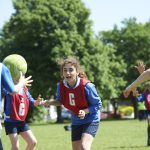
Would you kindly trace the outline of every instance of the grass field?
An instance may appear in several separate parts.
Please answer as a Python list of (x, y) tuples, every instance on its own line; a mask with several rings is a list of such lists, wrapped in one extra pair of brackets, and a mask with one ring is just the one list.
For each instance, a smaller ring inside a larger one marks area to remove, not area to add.
[[(92, 146), (92, 150), (146, 150), (150, 149), (150, 146), (149, 149), (146, 145), (147, 135), (147, 122), (145, 121), (131, 120), (117, 120), (115, 121), (101, 121), (101, 123), (100, 128)], [(36, 150), (71, 150), (70, 133), (69, 131), (65, 131), (63, 127), (67, 124), (44, 124), (42, 125), (30, 125), (30, 126), (36, 137), (38, 141), (38, 142)], [(2, 138), (4, 149), (5, 150), (10, 150), (10, 143), (9, 139), (5, 134), (3, 128), (2, 134)], [(25, 145), (20, 136), (20, 150), (24, 150)]]

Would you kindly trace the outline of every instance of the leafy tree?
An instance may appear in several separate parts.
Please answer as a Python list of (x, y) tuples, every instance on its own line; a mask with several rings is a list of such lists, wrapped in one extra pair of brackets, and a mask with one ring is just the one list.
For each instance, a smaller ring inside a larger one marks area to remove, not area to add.
[(136, 18), (129, 18), (131, 19), (126, 19), (123, 21), (122, 22), (123, 26), (122, 28), (118, 28), (116, 25), (113, 30), (104, 32), (101, 32), (99, 36), (100, 40), (103, 41), (104, 44), (109, 45), (113, 45), (113, 46), (116, 50), (115, 56), (122, 56), (123, 59), (127, 65), (127, 70), (126, 79), (128, 82), (128, 84), (132, 82), (131, 81), (137, 77), (137, 72), (133, 72), (134, 68), (133, 66), (137, 65), (137, 61), (141, 60), (145, 62), (149, 67), (150, 65), (149, 55), (150, 47), (150, 22), (148, 22), (144, 24), (138, 23), (136, 22)]
[(48, 96), (55, 91), (55, 86), (59, 79), (59, 69), (57, 65), (56, 66), (57, 60), (61, 57), (65, 57), (69, 55), (75, 55), (83, 58), (82, 50), (85, 49), (85, 42), (84, 38), (92, 33), (86, 30), (90, 27), (91, 23), (88, 19), (89, 14), (89, 10), (85, 8), (83, 4), (78, 0), (73, 1), (69, 0), (65, 0), (65, 2), (60, 0), (48, 0), (50, 1), (42, 0), (35, 0), (37, 1), (29, 0), (25, 1), (21, 0), (14, 1), (14, 6), (16, 13), (12, 15), (11, 19), (5, 26), (3, 30), (1, 41), (2, 41), (1, 48), (2, 54), (3, 52), (2, 58), (7, 55), (11, 53), (18, 53), (24, 56), (28, 63), (29, 69), (27, 74), (32, 74), (35, 80), (33, 86), (32, 91), (36, 94), (40, 93)]
[[(135, 18), (129, 18), (131, 19), (126, 19), (121, 23), (123, 24), (122, 28), (118, 28), (117, 26), (114, 26), (114, 29), (110, 31), (102, 32), (99, 34), (99, 38), (105, 45), (109, 45), (113, 46), (116, 50), (115, 55), (118, 57), (122, 57), (122, 58), (127, 65), (127, 67), (125, 72), (123, 75), (128, 84), (130, 84), (139, 74), (137, 70), (133, 67), (138, 64), (136, 63), (140, 60), (144, 61), (145, 64), (147, 64), (147, 66), (150, 66), (149, 54), (150, 50), (150, 22), (144, 23), (146, 24), (137, 23)], [(137, 114), (136, 111), (137, 110), (136, 106), (137, 106), (135, 101), (133, 97), (129, 97), (132, 101), (133, 105), (135, 108), (135, 114)]]
[(87, 74), (90, 80), (95, 83), (97, 88), (101, 95), (102, 99), (109, 99), (114, 96), (118, 95), (121, 91), (120, 89), (125, 83), (122, 78), (122, 74), (124, 70), (125, 66), (123, 61), (118, 57), (114, 56), (115, 50), (110, 46), (105, 46), (95, 37), (91, 28), (92, 23), (89, 19), (90, 11), (84, 5), (80, 0), (64, 0), (66, 1), (58, 0), (48, 0), (50, 1), (44, 0), (14, 0), (14, 7), (16, 11), (12, 16), (9, 22), (5, 24), (5, 25), (1, 34), (0, 44), (1, 54), (1, 59), (10, 54), (11, 53), (16, 53), (20, 54), (25, 57), (28, 63), (28, 74), (32, 74), (34, 81), (31, 91), (36, 97), (39, 93), (46, 98), (49, 98), (51, 94), (55, 94), (56, 86), (60, 79), (59, 67), (57, 64), (60, 58), (64, 58), (70, 55), (76, 56), (84, 67)]
[[(88, 75), (90, 78), (95, 84), (102, 98), (102, 100), (110, 100), (111, 98), (120, 96), (122, 92), (122, 88), (125, 84), (125, 82), (122, 77), (122, 75), (126, 67), (126, 66), (122, 60), (121, 57), (117, 57), (114, 55), (115, 51), (116, 50), (109, 46), (105, 46), (97, 39), (98, 40), (91, 41), (89, 48), (91, 51), (89, 52), (89, 56), (84, 64), (88, 64), (86, 66), (87, 71)], [(87, 63), (90, 62), (89, 64)]]

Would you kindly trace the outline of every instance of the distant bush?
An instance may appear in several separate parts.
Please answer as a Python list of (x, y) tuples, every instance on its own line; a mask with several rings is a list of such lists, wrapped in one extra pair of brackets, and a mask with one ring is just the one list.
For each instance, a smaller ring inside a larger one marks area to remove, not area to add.
[(119, 113), (121, 113), (125, 115), (125, 116), (129, 116), (134, 112), (134, 108), (131, 106), (120, 106), (119, 109)]

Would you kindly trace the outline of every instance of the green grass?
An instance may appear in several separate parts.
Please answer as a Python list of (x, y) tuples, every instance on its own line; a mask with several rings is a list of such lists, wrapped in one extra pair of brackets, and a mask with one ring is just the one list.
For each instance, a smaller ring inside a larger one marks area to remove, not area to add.
[[(147, 135), (147, 122), (145, 121), (131, 120), (119, 120), (115, 121), (101, 121), (100, 127), (97, 135), (94, 141), (92, 146), (92, 150), (147, 150), (150, 148), (146, 147)], [(64, 130), (63, 126), (67, 124), (47, 124), (45, 125), (30, 125), (30, 126), (38, 141), (37, 147), (36, 150), (71, 150), (70, 133), (70, 132)], [(4, 129), (3, 128), (2, 135), (2, 140), (3, 142), (4, 150), (10, 150), (11, 145), (8, 136), (5, 135)], [(25, 143), (20, 136), (20, 150), (24, 150), (25, 148)]]

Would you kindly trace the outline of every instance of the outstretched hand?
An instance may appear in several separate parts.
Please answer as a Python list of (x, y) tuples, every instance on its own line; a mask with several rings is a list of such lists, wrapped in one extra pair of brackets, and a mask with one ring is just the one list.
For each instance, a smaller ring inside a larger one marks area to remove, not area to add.
[(30, 76), (26, 78), (25, 77), (22, 73), (23, 72), (20, 72), (21, 74), (18, 84), (15, 85), (15, 88), (13, 93), (10, 94), (13, 94), (18, 93), (20, 89), (26, 86), (31, 86), (31, 83), (34, 81), (32, 80), (31, 79), (32, 76)]
[(31, 76), (30, 76), (26, 78), (25, 77), (22, 73), (21, 71), (21, 75), (19, 81), (19, 83), (23, 86), (21, 87), (27, 86), (31, 86), (33, 84), (30, 84), (34, 81), (30, 79), (33, 77)]
[(141, 75), (145, 70), (146, 65), (145, 65), (143, 61), (139, 61), (137, 66), (134, 66), (138, 71)]
[[(124, 97), (128, 97), (132, 91), (133, 96), (137, 96), (136, 97), (140, 95), (136, 88), (134, 87), (132, 86), (134, 85), (131, 85), (129, 86), (123, 91)], [(141, 75), (145, 70), (145, 65), (143, 61), (139, 61), (137, 66), (134, 66), (138, 71)]]

